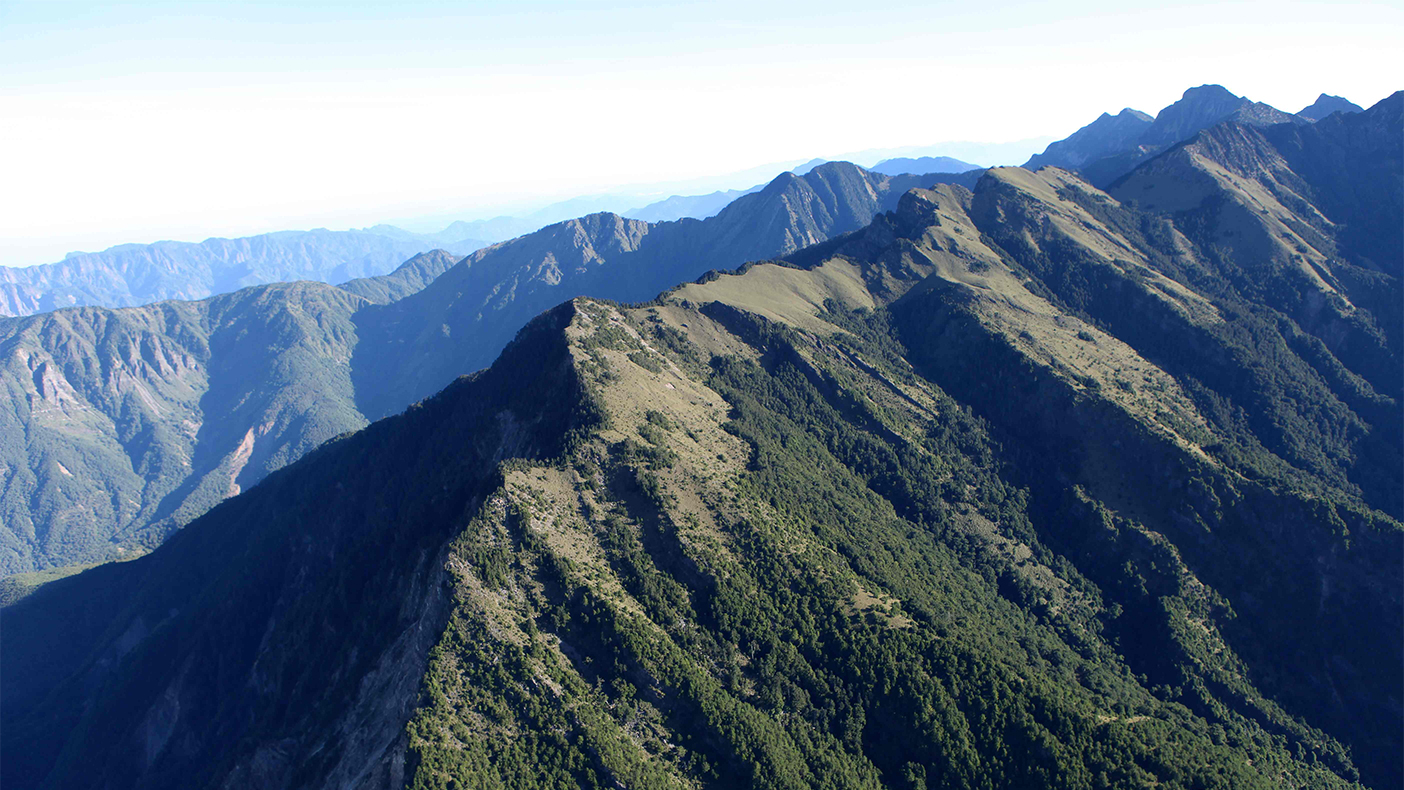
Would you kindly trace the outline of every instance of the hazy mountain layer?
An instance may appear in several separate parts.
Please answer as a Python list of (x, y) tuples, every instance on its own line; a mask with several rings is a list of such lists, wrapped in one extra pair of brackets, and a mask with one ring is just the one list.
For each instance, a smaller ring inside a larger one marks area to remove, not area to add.
[(925, 156), (916, 158), (904, 157), (884, 159), (869, 169), (874, 172), (892, 175), (923, 173), (963, 173), (985, 169), (979, 166), (950, 157), (942, 156)]
[(649, 222), (675, 221), (686, 218), (704, 219), (713, 216), (739, 197), (763, 189), (765, 185), (761, 184), (746, 190), (725, 190), (697, 196), (675, 196), (624, 212), (624, 216)]
[(151, 244), (126, 244), (98, 253), (75, 253), (58, 263), (22, 268), (0, 267), (0, 315), (20, 316), (72, 306), (119, 307), (141, 305), (168, 299), (198, 299), (258, 284), (307, 280), (335, 283), (388, 273), (408, 257), (439, 246), (463, 255), (485, 245), (464, 236), (445, 243), (395, 229), (392, 234), (368, 231), (287, 231), (235, 239), (211, 239), (198, 243), (164, 241)]
[[(330, 444), (198, 520), (149, 556), (52, 583), (4, 612), (3, 782), (52, 787), (1102, 787), (1392, 787), (1398, 784), (1403, 529), (1336, 458), (1317, 468), (1271, 434), (1306, 398), (1262, 425), (1243, 420), (1287, 386), (1314, 385), (1316, 403), (1367, 384), (1328, 370), (1334, 353), (1294, 326), (1294, 305), (1235, 290), (1234, 251), (1209, 258), (1189, 214), (1137, 210), (1061, 171), (991, 170), (972, 193), (957, 185), (910, 192), (868, 227), (776, 262), (710, 277), (633, 308), (575, 299), (529, 324), (493, 365), (413, 409)], [(1349, 435), (1351, 406), (1284, 429)], [(599, 249), (638, 248), (639, 227), (616, 220)]]

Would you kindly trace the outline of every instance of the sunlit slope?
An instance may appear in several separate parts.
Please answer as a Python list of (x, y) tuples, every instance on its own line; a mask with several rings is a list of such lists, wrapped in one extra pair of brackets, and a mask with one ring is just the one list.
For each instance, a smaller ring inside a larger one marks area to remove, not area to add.
[(134, 556), (160, 543), (167, 535), (223, 499), (246, 488), (330, 438), (368, 423), (355, 407), (350, 372), (351, 353), (358, 340), (351, 317), (362, 308), (416, 291), (458, 260), (441, 250), (415, 256), (389, 275), (353, 281), (340, 288), (309, 282), (260, 286), (196, 302), (166, 302), (139, 308), (65, 310), (0, 322), (0, 382), (8, 408), (0, 411), (0, 513), (0, 575)]

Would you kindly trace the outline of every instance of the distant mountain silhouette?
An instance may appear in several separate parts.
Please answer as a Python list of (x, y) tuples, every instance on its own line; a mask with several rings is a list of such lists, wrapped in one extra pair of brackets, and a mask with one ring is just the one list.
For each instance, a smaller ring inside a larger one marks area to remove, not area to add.
[(1362, 112), (1363, 108), (1340, 96), (1334, 96), (1322, 93), (1315, 102), (1297, 113), (1298, 116), (1314, 121), (1320, 120), (1335, 112), (1354, 113)]
[(673, 221), (686, 218), (705, 219), (715, 215), (737, 198), (763, 189), (765, 185), (761, 184), (744, 190), (731, 190), (717, 191), (706, 195), (688, 196), (675, 195), (663, 200), (623, 212), (624, 216), (649, 222)]
[(1105, 114), (1067, 138), (1049, 145), (1044, 153), (1030, 158), (1024, 166), (1033, 169), (1051, 165), (1078, 171), (1096, 186), (1104, 187), (1159, 152), (1194, 135), (1205, 128), (1230, 120), (1253, 126), (1264, 127), (1282, 123), (1308, 123), (1306, 119), (1236, 95), (1219, 85), (1204, 85), (1186, 90), (1181, 99), (1161, 110), (1153, 119), (1144, 113), (1127, 108), (1115, 116)]
[(123, 307), (146, 304), (167, 299), (199, 299), (259, 284), (305, 280), (337, 284), (356, 278), (386, 274), (412, 255), (441, 246), (462, 255), (486, 245), (469, 237), (429, 238), (388, 226), (373, 229), (341, 231), (285, 231), (233, 239), (212, 238), (200, 243), (165, 241), (148, 244), (123, 244), (98, 253), (74, 253), (57, 263), (28, 267), (0, 267), (0, 315), (18, 316), (75, 306)]
[(979, 166), (950, 157), (942, 156), (926, 156), (915, 158), (896, 158), (884, 159), (868, 170), (889, 175), (935, 173), (960, 173), (985, 169)]

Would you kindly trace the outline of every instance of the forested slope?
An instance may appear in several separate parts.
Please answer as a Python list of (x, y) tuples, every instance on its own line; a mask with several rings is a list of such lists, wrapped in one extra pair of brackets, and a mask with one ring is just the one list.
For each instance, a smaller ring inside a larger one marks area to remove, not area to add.
[[(635, 308), (579, 299), (538, 318), (494, 366), (415, 409), (326, 447), (202, 518), (152, 555), (54, 583), (6, 611), (6, 659), (48, 672), (5, 676), (5, 713), (7, 781), (47, 779), (48, 786), (302, 786), (1097, 787), (1394, 786), (1399, 716), (1401, 526), (1362, 485), (1299, 462), (1219, 415), (1253, 389), (1206, 392), (1131, 326), (1131, 316), (1194, 336), (1202, 352), (1253, 367), (1236, 341), (1236, 302), (1194, 289), (1118, 217), (1151, 220), (1059, 170), (991, 172), (973, 194), (958, 187), (912, 192), (869, 228), (791, 258), (690, 284)], [(1040, 219), (1000, 242), (980, 218), (1032, 216)], [(1066, 284), (1118, 277), (1080, 304)], [(1035, 250), (1062, 246), (1066, 266), (1040, 271)]]

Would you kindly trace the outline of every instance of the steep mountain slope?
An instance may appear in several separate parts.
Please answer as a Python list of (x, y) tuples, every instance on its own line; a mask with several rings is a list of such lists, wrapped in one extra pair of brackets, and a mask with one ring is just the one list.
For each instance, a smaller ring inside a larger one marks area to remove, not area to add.
[(732, 268), (746, 261), (775, 257), (865, 226), (876, 212), (891, 209), (906, 189), (943, 182), (973, 184), (979, 173), (882, 176), (844, 162), (821, 164), (802, 177), (785, 172), (760, 191), (738, 198), (714, 217), (653, 225), (610, 214), (598, 214), (554, 225), (518, 239), (478, 251), (419, 293), (385, 308), (364, 311), (356, 318), (361, 339), (354, 362), (359, 407), (367, 415), (384, 416), (441, 388), (459, 374), (486, 366), (526, 320), (564, 299), (583, 294), (629, 302), (647, 299), (678, 282), (693, 279), (709, 270)]
[(340, 288), (361, 297), (374, 304), (387, 304), (419, 291), (462, 260), (462, 256), (440, 249), (420, 254), (404, 262), (391, 273), (375, 277), (357, 279), (341, 284)]
[[(1195, 286), (1185, 267), (1221, 276), (1185, 234), (1179, 258), (1159, 253), (1141, 226), (1169, 220), (1128, 207), (1061, 171), (991, 170), (975, 189), (913, 190), (865, 229), (734, 274), (712, 275), (634, 308), (578, 299), (541, 315), (485, 370), (417, 407), (329, 445), (206, 515), (149, 556), (56, 582), (5, 611), (1, 697), (4, 784), (68, 787), (1098, 787), (1395, 786), (1400, 725), (1401, 525), (1356, 490), (1273, 453), (1221, 417), (1262, 386), (1256, 365), (1288, 366), (1292, 351), (1241, 355), (1244, 330), (1269, 331), (1237, 296)], [(1236, 388), (1210, 398), (1158, 334), (1240, 372)], [(600, 216), (581, 226), (605, 253), (640, 247), (640, 226)]]
[(461, 255), (485, 245), (463, 237), (448, 246), (402, 231), (391, 235), (369, 231), (322, 231), (288, 231), (235, 239), (212, 238), (200, 243), (166, 242), (121, 245), (99, 253), (75, 253), (58, 263), (22, 268), (0, 267), (0, 315), (20, 316), (71, 306), (121, 307), (146, 304), (167, 299), (198, 299), (258, 284), (304, 280), (339, 283), (356, 278), (385, 274), (412, 255), (444, 245)]
[(1336, 112), (1353, 113), (1364, 111), (1361, 107), (1340, 96), (1334, 96), (1322, 93), (1315, 102), (1296, 114), (1311, 121), (1318, 121)]
[(165, 302), (141, 308), (64, 310), (0, 322), (0, 388), (9, 407), (0, 411), (0, 460), (5, 475), (0, 490), (0, 575), (129, 556), (153, 547), (173, 531), (228, 496), (250, 486), (330, 438), (368, 424), (356, 408), (348, 366), (357, 338), (351, 316), (368, 304), (388, 302), (418, 289), (459, 260), (441, 250), (407, 260), (393, 274), (350, 282), (340, 288), (309, 282), (259, 286), (197, 302)]
[(1200, 131), (1220, 123), (1230, 122), (1259, 127), (1285, 123), (1304, 124), (1309, 122), (1305, 117), (1282, 112), (1268, 105), (1237, 96), (1219, 85), (1206, 85), (1186, 90), (1181, 99), (1160, 111), (1154, 119), (1143, 113), (1127, 108), (1116, 116), (1105, 114), (1064, 140), (1050, 144), (1043, 154), (1032, 157), (1024, 166), (1028, 168), (1054, 166), (1077, 171), (1093, 184), (1102, 188), (1168, 147), (1192, 137)]
[[(1404, 275), (1399, 252), (1404, 246), (1404, 230), (1396, 219), (1404, 213), (1404, 189), (1400, 186), (1404, 169), (1404, 147), (1397, 132), (1404, 120), (1404, 92), (1397, 92), (1358, 114), (1333, 115), (1309, 126), (1277, 126), (1262, 132), (1296, 173), (1310, 185), (1312, 200), (1333, 224), (1340, 256), (1372, 269), (1379, 269), (1396, 278)], [(1399, 308), (1400, 300), (1386, 297), (1373, 304), (1371, 309)]]
[(172, 302), (120, 310), (83, 308), (0, 322), (0, 354), (6, 409), (0, 412), (0, 447), (6, 472), (0, 503), (4, 513), (0, 567), (7, 573), (101, 559), (155, 545), (173, 529), (331, 437), (367, 424), (354, 408), (348, 364), (356, 333), (349, 317), (364, 301), (332, 286), (313, 282), (262, 286), (199, 302)]
[[(1294, 715), (1348, 743), (1371, 785), (1397, 784), (1401, 688), (1393, 668), (1404, 658), (1400, 637), (1399, 499), (1398, 395), (1359, 398), (1360, 382), (1328, 372), (1323, 353), (1280, 316), (1212, 286), (1213, 262), (1189, 277), (1133, 230), (1141, 224), (1128, 210), (1063, 174), (995, 170), (962, 212), (960, 194), (917, 194), (899, 215), (836, 248), (827, 268), (849, 261), (875, 262), (856, 274), (895, 297), (893, 270), (936, 274), (892, 302), (887, 316), (915, 369), (989, 421), (1027, 466), (1030, 501), (1064, 513), (1040, 539), (1108, 592), (1126, 583), (1127, 528), (1172, 545), (1182, 587), (1160, 587), (1141, 569), (1141, 601), (1122, 599), (1121, 652), (1148, 677), (1174, 678), (1191, 710), (1236, 709), (1285, 733)], [(1165, 617), (1184, 617), (1226, 640), (1209, 651), (1141, 631)], [(736, 283), (724, 292), (751, 309), (769, 310), (754, 294), (774, 293), (759, 284)], [(1342, 440), (1357, 443), (1330, 464), (1301, 450)], [(1206, 592), (1229, 607), (1210, 617), (1192, 599)], [(1087, 531), (1072, 527), (1091, 507), (1105, 521)], [(1244, 678), (1281, 709), (1252, 702)], [(704, 296), (690, 287), (678, 293), (696, 302)], [(1186, 244), (1180, 266), (1194, 260)]]
[[(321, 768), (342, 773), (340, 786), (362, 786), (368, 769), (392, 770), (384, 751), (403, 734), (366, 724), (380, 717), (407, 717), (424, 662), (452, 601), (445, 592), (444, 547), (460, 517), (480, 505), (501, 458), (557, 449), (569, 413), (551, 411), (570, 402), (559, 332), (556, 341), (527, 342), (518, 359), (421, 407), (325, 448), (298, 466), (208, 514), (153, 555), (72, 578), (90, 599), (81, 609), (49, 609), (64, 593), (48, 586), (6, 613), (5, 635), (41, 648), (34, 654), (6, 648), (6, 677), (17, 680), (2, 696), (6, 720), (3, 761), (5, 786), (37, 786), (59, 753), (78, 712), (44, 693), (44, 687), (82, 665), (109, 617), (121, 615), (129, 632), (108, 655), (86, 669), (91, 682), (126, 686), (90, 712), (98, 729), (104, 717), (137, 713), (124, 699), (149, 692), (143, 680), (129, 687), (113, 661), (187, 667), (183, 681), (170, 689), (171, 707), (150, 717), (137, 716), (131, 742), (92, 732), (87, 746), (103, 753), (79, 773), (52, 777), (56, 786), (204, 786), (215, 775), (238, 787), (307, 783), (283, 771), (293, 749), (302, 757), (319, 750)], [(324, 746), (263, 740), (250, 751), (233, 747), (246, 735), (259, 738), (277, 710), (298, 728), (328, 722)], [(252, 679), (251, 694), (228, 698), (213, 690), (237, 687)], [(45, 625), (26, 618), (33, 611), (63, 612)], [(338, 601), (350, 605), (341, 621), (324, 604)], [(9, 728), (10, 716), (35, 716), (31, 726)], [(314, 617), (322, 634), (299, 632)], [(347, 693), (361, 700), (354, 710), (341, 705)], [(50, 642), (51, 628), (76, 651)], [(378, 662), (380, 681), (368, 680), (367, 669)], [(539, 377), (535, 399), (526, 384)], [(265, 637), (246, 629), (272, 627)], [(170, 761), (151, 770), (158, 755)]]

